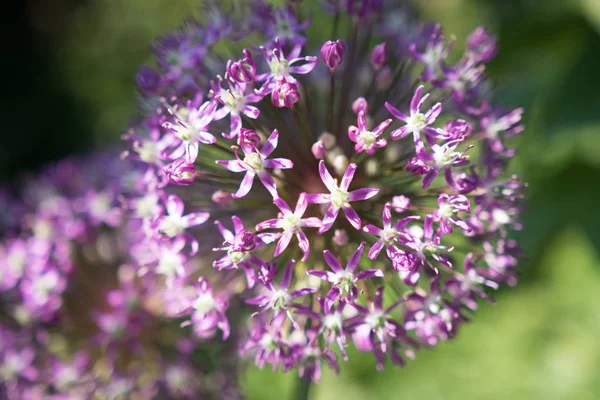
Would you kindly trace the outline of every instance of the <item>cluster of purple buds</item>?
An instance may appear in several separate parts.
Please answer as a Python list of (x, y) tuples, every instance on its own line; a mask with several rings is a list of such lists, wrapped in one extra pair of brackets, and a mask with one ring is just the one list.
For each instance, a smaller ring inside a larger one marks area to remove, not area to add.
[[(7, 208), (17, 210), (19, 218), (2, 228), (0, 241), (0, 399), (75, 399), (156, 398), (181, 399), (223, 393), (223, 398), (235, 399), (240, 397), (236, 379), (236, 364), (228, 354), (236, 348), (235, 341), (226, 343), (186, 337), (177, 324), (172, 324), (168, 304), (162, 301), (170, 296), (154, 280), (140, 276), (132, 257), (147, 251), (137, 246), (145, 242), (145, 227), (129, 217), (123, 203), (146, 191), (147, 179), (128, 162), (118, 159), (118, 153), (110, 153), (66, 160), (47, 168), (36, 178), (27, 180)], [(182, 215), (183, 205), (175, 197), (155, 200), (163, 202), (166, 212), (159, 228), (168, 237), (181, 237), (194, 247), (192, 238), (180, 236), (184, 228), (202, 222), (203, 214)], [(199, 361), (195, 355), (206, 347), (224, 356), (218, 363), (206, 359)], [(150, 212), (152, 200), (146, 199), (137, 204), (139, 212)], [(196, 292), (184, 294), (198, 303)], [(170, 263), (165, 260), (164, 268), (169, 270)]]
[[(522, 131), (521, 109), (509, 110), (492, 104), (483, 71), (496, 53), (495, 39), (481, 27), (468, 36), (465, 53), (452, 64), (447, 61), (454, 41), (447, 41), (440, 26), (414, 24), (403, 2), (356, 0), (344, 2), (326, 1), (323, 5), (331, 18), (332, 35), (315, 44), (308, 40), (308, 30), (325, 31), (310, 24), (305, 3), (287, 0), (282, 8), (255, 1), (245, 2), (198, 29), (216, 33), (209, 37), (227, 39), (227, 48), (241, 55), (225, 61), (211, 41), (191, 50), (180, 45), (186, 39), (186, 29), (171, 47), (161, 39), (157, 75), (161, 92), (150, 93), (142, 87), (144, 116), (125, 136), (132, 148), (126, 155), (141, 162), (146, 189), (127, 201), (145, 234), (136, 251), (138, 271), (166, 289), (174, 318), (184, 316), (196, 337), (205, 338), (218, 335), (225, 340), (233, 331), (229, 322), (231, 299), (244, 298), (252, 318), (240, 354), (253, 357), (257, 366), (296, 371), (307, 379), (319, 381), (322, 363), (338, 370), (338, 353), (346, 360), (348, 345), (374, 354), (379, 370), (388, 357), (396, 366), (415, 356), (415, 349), (452, 338), (477, 306), (477, 298), (491, 299), (489, 289), (516, 284), (519, 250), (509, 232), (519, 228), (524, 185), (506, 172), (514, 152), (509, 139)], [(172, 67), (160, 61), (166, 51), (178, 60), (194, 60), (198, 66), (192, 73), (194, 90), (182, 94), (171, 81)], [(406, 24), (393, 24), (403, 12)], [(192, 299), (180, 294), (189, 291), (196, 294)]]

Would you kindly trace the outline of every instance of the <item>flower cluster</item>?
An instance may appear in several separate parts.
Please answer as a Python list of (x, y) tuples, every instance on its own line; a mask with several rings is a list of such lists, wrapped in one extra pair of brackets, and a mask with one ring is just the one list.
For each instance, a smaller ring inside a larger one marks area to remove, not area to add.
[[(48, 168), (38, 177), (28, 180), (21, 191), (14, 196), (5, 195), (8, 210), (14, 210), (15, 215), (2, 226), (0, 244), (0, 385), (0, 399), (42, 399), (195, 398), (200, 394), (220, 393), (225, 398), (238, 399), (235, 365), (227, 355), (236, 347), (230, 342), (190, 340), (169, 317), (162, 300), (169, 296), (152, 280), (139, 277), (129, 253), (144, 238), (138, 222), (125, 216), (122, 200), (146, 189), (146, 180), (129, 162), (118, 160), (118, 152), (65, 160)], [(165, 233), (175, 235), (182, 225), (194, 225), (203, 215), (182, 217), (176, 201), (162, 199), (169, 212), (161, 227)], [(218, 363), (205, 358), (198, 362), (194, 357), (208, 348), (222, 357)], [(197, 302), (196, 292), (182, 294)]]
[[(128, 200), (146, 238), (139, 245), (138, 270), (174, 293), (195, 286), (195, 300), (172, 297), (173, 315), (186, 317), (196, 337), (230, 336), (228, 304), (232, 298), (243, 297), (252, 315), (241, 353), (253, 356), (257, 365), (297, 371), (308, 380), (319, 380), (323, 362), (337, 370), (339, 353), (346, 360), (346, 348), (352, 341), (357, 349), (375, 354), (377, 368), (383, 368), (386, 357), (399, 366), (420, 346), (431, 346), (453, 337), (477, 305), (476, 298), (489, 298), (488, 289), (515, 284), (519, 249), (508, 233), (518, 228), (523, 186), (516, 177), (506, 176), (507, 165), (514, 153), (509, 139), (522, 131), (521, 109), (510, 110), (491, 104), (483, 71), (496, 53), (496, 39), (481, 27), (468, 36), (464, 55), (447, 60), (454, 42), (447, 41), (440, 26), (411, 23), (410, 10), (398, 1), (326, 1), (331, 32), (311, 24), (302, 1), (286, 1), (282, 8), (251, 0), (201, 24), (190, 24), (157, 44), (157, 68), (144, 67), (139, 74), (143, 118), (124, 136), (132, 146), (126, 155), (144, 165), (146, 190)], [(323, 34), (321, 43), (310, 43), (308, 29)], [(225, 41), (233, 59), (219, 53), (219, 41)], [(215, 268), (211, 274), (200, 268), (207, 263)], [(210, 287), (226, 283), (226, 290), (216, 291)]]

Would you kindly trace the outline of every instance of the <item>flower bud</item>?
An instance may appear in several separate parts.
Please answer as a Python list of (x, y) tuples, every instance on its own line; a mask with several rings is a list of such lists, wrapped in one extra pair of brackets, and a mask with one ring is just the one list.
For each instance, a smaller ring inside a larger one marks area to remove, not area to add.
[(345, 171), (349, 165), (349, 161), (347, 157), (343, 154), (338, 154), (334, 159), (332, 164), (338, 175), (342, 175)]
[(324, 132), (319, 136), (319, 140), (322, 141), (326, 149), (331, 150), (336, 144), (336, 137), (332, 134), (328, 132)]
[(327, 154), (327, 147), (326, 149), (324, 142), (321, 140), (319, 140), (313, 144), (311, 150), (316, 159), (323, 159)]
[(365, 114), (368, 114), (368, 104), (365, 98), (363, 97), (359, 97), (354, 101), (352, 105), (352, 109), (355, 114), (359, 114), (360, 111), (364, 111)]
[(339, 40), (335, 41), (328, 41), (322, 46), (321, 50), (321, 54), (323, 59), (328, 67), (332, 70), (341, 64), (344, 52), (344, 47), (343, 43)]
[(190, 184), (194, 181), (195, 177), (195, 169), (193, 164), (189, 164), (184, 158), (180, 158), (172, 163), (165, 166), (164, 171), (168, 179), (169, 183), (181, 186), (186, 186)]
[(234, 250), (237, 251), (247, 252), (253, 250), (257, 244), (257, 240), (256, 235), (246, 229), (243, 229), (235, 235), (234, 242)]
[(406, 211), (410, 206), (410, 200), (408, 197), (401, 195), (397, 195), (399, 196), (394, 196), (392, 199), (392, 206), (396, 212), (400, 213)]
[(230, 206), (232, 203), (232, 196), (230, 192), (225, 190), (219, 190), (215, 192), (214, 192), (211, 198), (212, 201), (217, 204), (221, 206), (226, 207)]
[(393, 77), (392, 69), (388, 66), (384, 66), (377, 74), (376, 79), (376, 83), (378, 88), (383, 89), (387, 88), (391, 85)]
[(272, 281), (273, 279), (276, 275), (278, 271), (274, 263), (265, 263), (259, 268), (258, 273), (258, 279), (261, 283), (266, 284)]
[(245, 128), (241, 128), (238, 138), (238, 145), (247, 153), (253, 152), (257, 148), (260, 143), (260, 138), (258, 134), (254, 130)]
[(239, 83), (250, 82), (254, 80), (256, 75), (256, 65), (252, 57), (252, 55), (246, 48), (243, 51), (245, 57), (238, 61), (228, 61), (227, 66), (226, 74), (226, 78), (231, 79)]
[(415, 157), (416, 158), (413, 158), (407, 163), (406, 170), (410, 172), (414, 175), (423, 175), (427, 173), (428, 171), (428, 166), (421, 160)]
[(299, 86), (297, 82), (290, 82), (282, 77), (277, 83), (271, 94), (271, 98), (273, 103), (276, 107), (291, 107), (300, 100), (300, 95), (298, 91), (298, 86)]
[(496, 40), (484, 27), (478, 27), (467, 37), (467, 56), (477, 62), (489, 62), (496, 56), (497, 48)]
[(334, 244), (340, 247), (347, 245), (348, 243), (349, 238), (347, 233), (346, 230), (342, 229), (336, 229), (333, 236), (332, 240)]
[(142, 66), (138, 72), (136, 76), (136, 82), (140, 91), (145, 95), (153, 94), (160, 84), (160, 77), (158, 73), (153, 69), (149, 67)]
[(448, 140), (457, 140), (469, 136), (472, 131), (472, 125), (466, 121), (461, 119), (453, 120), (447, 122), (444, 127), (444, 131), (449, 135)]
[(379, 167), (379, 163), (376, 159), (372, 158), (369, 158), (365, 163), (365, 174), (368, 176), (376, 176), (379, 172), (380, 168)]
[(370, 59), (371, 63), (375, 69), (379, 69), (385, 65), (388, 60), (389, 54), (386, 43), (384, 42), (373, 48), (370, 55)]

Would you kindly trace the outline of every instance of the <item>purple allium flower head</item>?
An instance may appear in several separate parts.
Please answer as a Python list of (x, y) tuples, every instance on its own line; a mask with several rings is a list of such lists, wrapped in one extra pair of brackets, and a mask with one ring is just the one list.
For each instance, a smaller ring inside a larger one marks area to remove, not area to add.
[[(439, 24), (418, 25), (405, 1), (362, 0), (326, 1), (324, 18), (349, 21), (347, 34), (334, 28), (334, 42), (319, 36), (320, 27), (311, 25), (309, 4), (297, 0), (280, 7), (252, 0), (228, 9), (205, 23), (188, 25), (176, 35), (167, 35), (157, 44), (158, 69), (142, 69), (138, 76), (140, 91), (150, 102), (170, 105), (147, 111), (125, 136), (132, 146), (128, 156), (144, 168), (139, 196), (126, 200), (143, 230), (134, 252), (135, 267), (143, 278), (165, 287), (162, 298), (168, 301), (170, 316), (186, 309), (198, 335), (214, 335), (234, 312), (253, 312), (246, 335), (231, 327), (231, 337), (246, 337), (240, 353), (254, 355), (255, 364), (288, 371), (295, 368), (307, 379), (319, 380), (322, 365), (339, 368), (330, 345), (335, 342), (345, 360), (350, 336), (358, 350), (373, 352), (380, 369), (386, 356), (401, 366), (420, 344), (434, 345), (454, 337), (476, 307), (476, 298), (490, 298), (485, 290), (516, 283), (519, 252), (510, 230), (519, 228), (524, 184), (505, 173), (515, 152), (511, 139), (522, 131), (522, 108), (507, 108), (493, 103), (484, 70), (499, 49), (495, 39), (481, 27), (468, 36), (464, 55), (450, 56), (455, 38), (446, 36)], [(187, 218), (162, 207), (175, 194), (195, 216), (198, 226), (170, 224), (171, 217)], [(201, 295), (208, 312), (194, 318), (191, 303)], [(200, 275), (205, 288), (190, 297), (186, 291)], [(231, 301), (241, 298), (250, 306), (225, 308), (216, 300)], [(38, 247), (46, 246), (48, 233), (40, 223)], [(402, 290), (386, 290), (391, 306), (383, 307), (383, 291), (388, 285)], [(197, 264), (211, 264), (215, 268), (199, 269)], [(235, 55), (219, 53), (225, 47)], [(230, 218), (234, 229), (224, 226)]]
[[(193, 232), (210, 217), (205, 211), (183, 213), (185, 208), (193, 208), (177, 195), (162, 190), (165, 184), (161, 162), (170, 159), (168, 151), (163, 153), (145, 165), (121, 160), (116, 153), (68, 159), (47, 168), (37, 178), (26, 181), (16, 200), (26, 208), (23, 218), (0, 239), (0, 306), (3, 311), (0, 321), (0, 392), (3, 398), (51, 399), (108, 398), (129, 396), (154, 399), (163, 389), (167, 378), (170, 392), (182, 389), (173, 366), (174, 358), (184, 365), (190, 382), (184, 387), (194, 395), (211, 396), (213, 389), (199, 389), (194, 382), (207, 374), (228, 374), (235, 378), (235, 368), (225, 358), (216, 365), (208, 365), (192, 356), (200, 346), (214, 347), (210, 351), (237, 348), (229, 338), (224, 348), (220, 340), (229, 337), (231, 329), (225, 313), (229, 303), (240, 304), (226, 282), (217, 282), (213, 288), (203, 276), (195, 287), (177, 277), (198, 274), (198, 266), (191, 262), (199, 244)], [(189, 315), (195, 336), (207, 343), (201, 346), (197, 339), (184, 349), (178, 343), (187, 333), (168, 319)], [(236, 391), (234, 380), (215, 391)], [(252, 239), (241, 239), (245, 249), (252, 249)], [(175, 162), (186, 161), (185, 150)], [(220, 329), (224, 335), (214, 337)]]

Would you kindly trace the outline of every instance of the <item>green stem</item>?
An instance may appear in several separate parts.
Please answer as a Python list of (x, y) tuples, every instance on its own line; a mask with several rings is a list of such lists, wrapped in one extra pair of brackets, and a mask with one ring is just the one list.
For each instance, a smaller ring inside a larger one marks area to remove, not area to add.
[(309, 394), (311, 381), (306, 379), (303, 377), (298, 377), (296, 383), (294, 396), (294, 400), (308, 400), (309, 398)]

